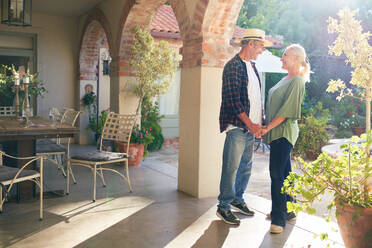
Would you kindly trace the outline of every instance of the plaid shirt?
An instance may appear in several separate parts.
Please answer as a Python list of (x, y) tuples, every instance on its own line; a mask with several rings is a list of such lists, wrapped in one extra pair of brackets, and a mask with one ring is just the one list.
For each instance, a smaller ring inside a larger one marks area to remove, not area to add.
[[(225, 66), (223, 72), (222, 99), (219, 118), (220, 126), (220, 132), (224, 132), (229, 124), (234, 126), (242, 128), (246, 130), (247, 128), (245, 124), (239, 119), (238, 115), (244, 111), (249, 117), (250, 103), (248, 97), (248, 78), (246, 66), (245, 62), (244, 62), (237, 53)], [(253, 68), (261, 85), (260, 79), (257, 71), (255, 66), (253, 62), (251, 62)]]

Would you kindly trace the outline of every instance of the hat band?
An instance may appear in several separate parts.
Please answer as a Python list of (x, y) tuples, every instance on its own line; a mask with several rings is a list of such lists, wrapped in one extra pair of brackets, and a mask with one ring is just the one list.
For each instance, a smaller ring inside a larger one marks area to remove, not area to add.
[(262, 39), (263, 41), (264, 38), (260, 36), (245, 36), (247, 37), (243, 37), (243, 39)]

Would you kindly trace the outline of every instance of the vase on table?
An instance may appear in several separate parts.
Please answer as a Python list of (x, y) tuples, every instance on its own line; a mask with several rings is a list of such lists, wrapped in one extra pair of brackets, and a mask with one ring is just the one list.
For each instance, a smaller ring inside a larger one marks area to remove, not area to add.
[(30, 107), (30, 102), (28, 90), (28, 84), (30, 83), (24, 83), (24, 89), (25, 95), (23, 100), (22, 109), (22, 117), (26, 119), (27, 125), (30, 124), (29, 118), (33, 116), (33, 112), (31, 106)]

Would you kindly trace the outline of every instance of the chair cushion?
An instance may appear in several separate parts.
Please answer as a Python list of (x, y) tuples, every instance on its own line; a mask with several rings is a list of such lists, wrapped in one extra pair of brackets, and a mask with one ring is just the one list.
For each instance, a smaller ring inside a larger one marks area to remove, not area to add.
[(37, 144), (36, 147), (36, 152), (37, 154), (42, 153), (52, 153), (63, 152), (67, 152), (67, 148), (64, 146), (60, 144), (52, 143), (46, 143), (44, 144)]
[(40, 139), (36, 140), (36, 145), (45, 145), (52, 144), (56, 144), (56, 142), (50, 139)]
[[(0, 166), (0, 182), (9, 180), (13, 179), (19, 170), (19, 168), (10, 167), (6, 166), (2, 165), (4, 166)], [(28, 170), (24, 169), (20, 174), (18, 177), (19, 178), (32, 175), (38, 174), (38, 172), (34, 170)]]
[(105, 151), (94, 151), (92, 152), (84, 153), (76, 155), (71, 157), (71, 159), (82, 160), (98, 162), (106, 161), (110, 161), (118, 159), (127, 158), (128, 158), (128, 155), (124, 153), (111, 152)]

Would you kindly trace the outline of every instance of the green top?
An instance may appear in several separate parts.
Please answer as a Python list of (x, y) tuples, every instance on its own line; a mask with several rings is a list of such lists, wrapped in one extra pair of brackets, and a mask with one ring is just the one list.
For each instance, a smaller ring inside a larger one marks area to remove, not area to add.
[(297, 76), (290, 78), (284, 78), (278, 82), (275, 86), (270, 89), (268, 94), (267, 109), (267, 124), (271, 122), (275, 117), (284, 117), (288, 118), (279, 125), (268, 132), (265, 136), (265, 142), (268, 144), (277, 139), (284, 137), (294, 146), (298, 137), (299, 131), (297, 121), (301, 116), (301, 106), (304, 94), (305, 88), (305, 81), (303, 77)]

